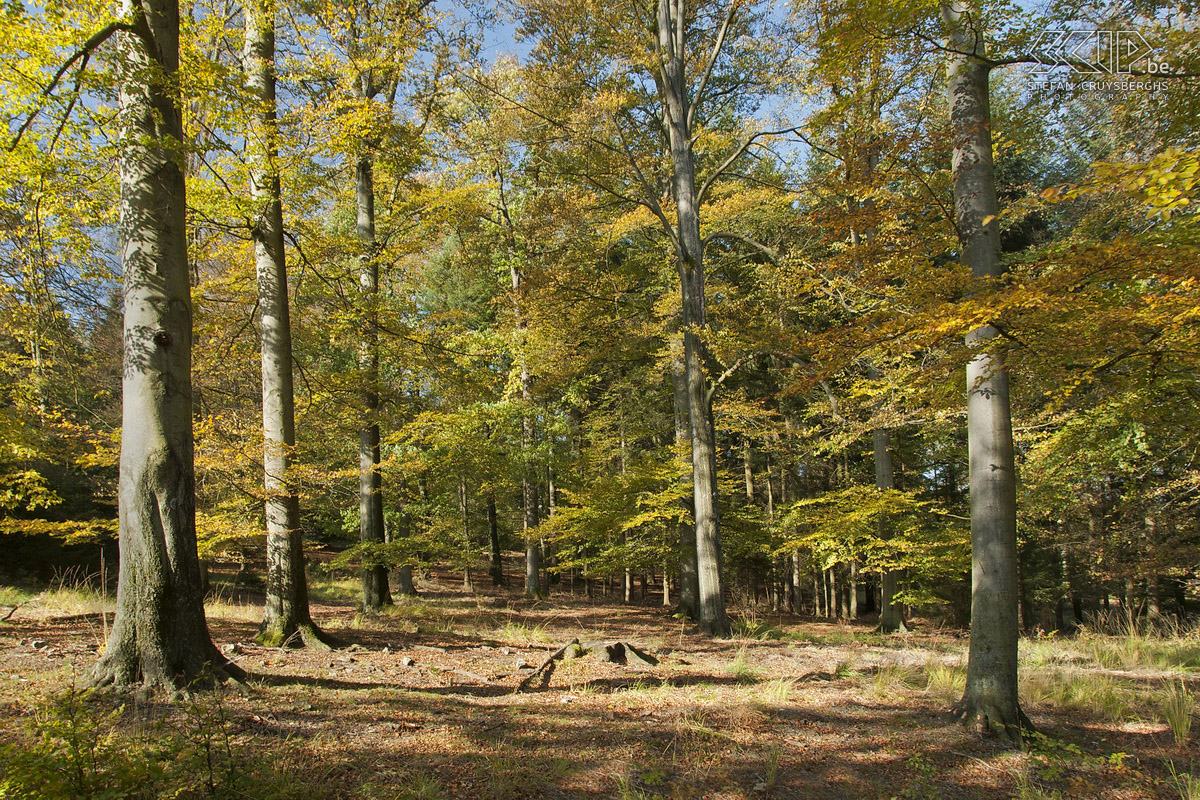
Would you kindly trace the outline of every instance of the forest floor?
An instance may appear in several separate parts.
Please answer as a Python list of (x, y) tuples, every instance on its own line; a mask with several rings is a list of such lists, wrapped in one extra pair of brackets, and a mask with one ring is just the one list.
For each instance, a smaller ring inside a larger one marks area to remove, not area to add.
[[(1022, 643), (1022, 688), (1026, 710), (1039, 732), (1026, 750), (1017, 752), (962, 728), (946, 711), (962, 689), (967, 638), (960, 632), (919, 627), (908, 635), (880, 636), (867, 625), (842, 625), (765, 612), (739, 618), (739, 636), (718, 642), (701, 636), (661, 607), (555, 594), (549, 602), (528, 602), (514, 589), (462, 590), (460, 578), (442, 573), (420, 583), (422, 595), (377, 616), (355, 612), (352, 581), (315, 582), (314, 619), (343, 645), (330, 653), (254, 646), (260, 598), (240, 592), (208, 605), (212, 639), (252, 677), (245, 690), (200, 693), (181, 701), (103, 698), (78, 707), (62, 698), (84, 682), (112, 618), (101, 609), (82, 612), (33, 600), (0, 625), (0, 741), (72, 770), (81, 736), (94, 756), (129, 759), (134, 751), (193, 765), (202, 775), (180, 796), (509, 800), (513, 798), (904, 798), (1121, 798), (1200, 798), (1200, 782), (1189, 770), (1200, 751), (1194, 742), (1177, 745), (1164, 710), (1174, 700), (1189, 722), (1199, 640), (1126, 643), (1118, 637), (1045, 638)], [(572, 640), (630, 642), (658, 659), (657, 666), (607, 663), (594, 655), (561, 662), (546, 687), (517, 692), (518, 685), (557, 648)], [(95, 781), (120, 782), (122, 770), (100, 768)]]

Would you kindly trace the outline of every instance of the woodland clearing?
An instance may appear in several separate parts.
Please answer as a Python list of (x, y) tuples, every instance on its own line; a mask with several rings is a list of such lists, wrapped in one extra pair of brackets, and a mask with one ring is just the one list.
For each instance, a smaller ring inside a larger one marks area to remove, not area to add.
[[(206, 606), (213, 639), (251, 678), (243, 692), (230, 689), (169, 702), (79, 691), (102, 646), (112, 615), (65, 590), (32, 598), (0, 627), (0, 733), (4, 743), (80, 780), (77, 789), (103, 786), (121, 796), (368, 798), (954, 798), (1191, 798), (1195, 742), (1176, 743), (1167, 709), (1171, 696), (1192, 695), (1200, 643), (1193, 637), (1052, 636), (1022, 641), (1021, 687), (1024, 704), (1040, 733), (1020, 752), (964, 729), (946, 710), (963, 688), (966, 635), (920, 623), (910, 634), (883, 636), (864, 624), (832, 624), (783, 613), (740, 618), (733, 639), (712, 641), (659, 606), (556, 594), (551, 602), (533, 602), (503, 588), (462, 589), (460, 575), (434, 571), (419, 583), (422, 594), (373, 616), (355, 610), (353, 581), (314, 579), (313, 619), (342, 644), (332, 652), (253, 645), (262, 598), (249, 590), (220, 589)], [(563, 661), (545, 688), (517, 693), (517, 684), (561, 645), (574, 639), (630, 641), (660, 659), (658, 666), (612, 664), (591, 656)]]

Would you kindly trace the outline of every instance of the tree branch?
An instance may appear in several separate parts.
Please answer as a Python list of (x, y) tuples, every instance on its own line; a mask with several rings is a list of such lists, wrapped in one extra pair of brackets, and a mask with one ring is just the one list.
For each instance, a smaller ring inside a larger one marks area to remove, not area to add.
[(704, 182), (697, 193), (696, 205), (699, 206), (714, 182), (723, 175), (738, 159), (742, 157), (759, 138), (766, 136), (780, 135), (786, 133), (797, 133), (798, 129), (794, 127), (771, 131), (759, 131), (747, 137), (722, 163)]
[[(122, 21), (114, 21), (104, 26), (85, 41), (82, 46), (63, 63), (54, 74), (49, 82), (42, 88), (41, 95), (45, 98), (51, 97), (58, 84), (75, 63), (82, 60), (81, 70), (85, 67), (93, 51), (114, 34), (121, 31), (140, 34), (135, 25)], [(8, 152), (14, 151), (25, 133), (32, 125), (41, 111), (40, 107), (35, 109), (18, 129), (13, 139), (6, 148)], [(68, 114), (74, 105), (74, 100), (68, 106)], [(80, 85), (77, 78), (76, 89)], [(59, 137), (56, 132), (55, 141)]]
[(765, 245), (750, 237), (731, 232), (723, 231), (719, 231), (708, 234), (702, 241), (701, 248), (702, 255), (709, 244), (713, 239), (726, 239), (743, 243), (758, 251), (767, 257), (772, 264), (778, 264), (778, 259), (777, 255)]
[(702, 101), (706, 88), (722, 49), (728, 29), (735, 15), (738, 5), (736, 1), (732, 3), (721, 25), (712, 50), (709, 55), (691, 103), (687, 112), (686, 129), (690, 131), (694, 125), (696, 110)]

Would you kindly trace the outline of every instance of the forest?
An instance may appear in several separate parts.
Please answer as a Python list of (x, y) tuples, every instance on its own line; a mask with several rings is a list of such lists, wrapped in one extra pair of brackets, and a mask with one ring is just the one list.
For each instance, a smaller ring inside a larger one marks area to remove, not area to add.
[(13, 0), (0, 7), (0, 505), (0, 800), (11, 798), (623, 798), (1127, 798), (1200, 800), (1200, 746), (1191, 736), (1200, 672), (1200, 17), (1193, 2), (957, 0), (423, 0)]

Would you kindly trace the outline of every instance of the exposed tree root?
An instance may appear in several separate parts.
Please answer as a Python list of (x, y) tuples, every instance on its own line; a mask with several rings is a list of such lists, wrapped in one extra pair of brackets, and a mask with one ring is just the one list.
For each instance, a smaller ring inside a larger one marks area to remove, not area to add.
[(264, 647), (290, 648), (305, 648), (317, 651), (329, 651), (341, 646), (337, 640), (324, 632), (314, 624), (310, 622), (296, 626), (287, 632), (282, 626), (263, 626), (253, 640)]
[(136, 690), (142, 696), (167, 695), (175, 698), (219, 686), (230, 686), (244, 692), (249, 678), (248, 673), (212, 646), (207, 659), (196, 663), (190, 668), (171, 673), (164, 664), (157, 662), (147, 663), (139, 658), (136, 653), (118, 656), (102, 657), (91, 672), (89, 684), (94, 689)]
[(1004, 709), (993, 703), (984, 703), (964, 697), (951, 708), (951, 713), (966, 726), (982, 734), (991, 734), (1014, 746), (1021, 746), (1025, 735), (1034, 732), (1034, 727), (1019, 705), (1015, 705), (1014, 709)]

